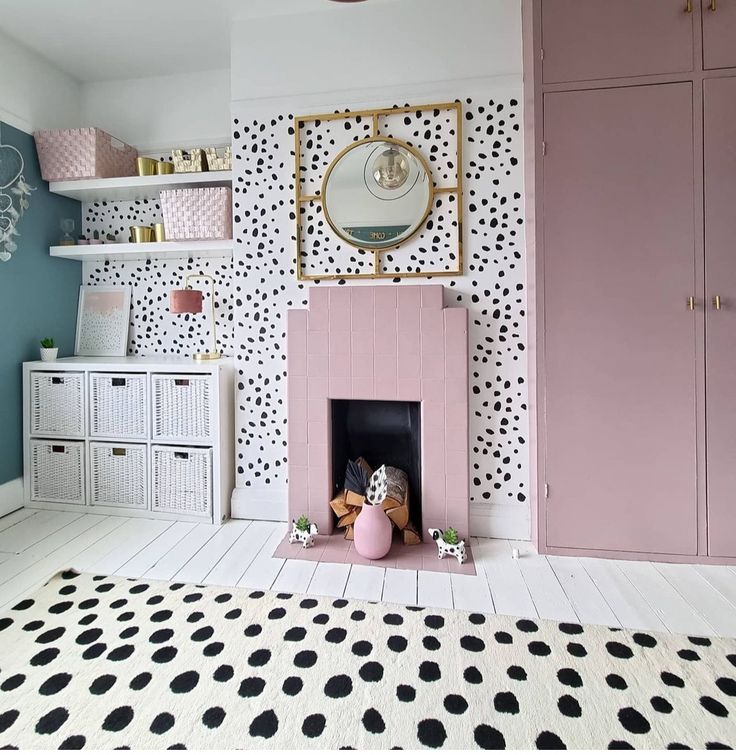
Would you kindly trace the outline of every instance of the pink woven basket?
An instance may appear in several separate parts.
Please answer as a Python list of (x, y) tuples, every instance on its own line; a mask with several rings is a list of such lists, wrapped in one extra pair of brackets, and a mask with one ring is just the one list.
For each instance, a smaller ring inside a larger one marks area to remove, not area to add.
[(137, 150), (98, 128), (82, 128), (78, 129), (52, 130), (36, 131), (34, 135), (43, 179), (47, 181), (57, 181), (81, 179), (118, 177), (135, 175)]
[(231, 189), (224, 187), (207, 187), (194, 189), (166, 190), (159, 192), (164, 221), (166, 240), (191, 240), (228, 239), (232, 238), (232, 222)]

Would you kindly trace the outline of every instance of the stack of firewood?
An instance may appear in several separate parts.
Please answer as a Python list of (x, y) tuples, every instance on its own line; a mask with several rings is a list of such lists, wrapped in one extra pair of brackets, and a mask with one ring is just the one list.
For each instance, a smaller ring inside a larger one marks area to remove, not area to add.
[[(388, 485), (388, 494), (382, 505), (387, 515), (394, 525), (401, 533), (404, 544), (410, 545), (420, 544), (421, 538), (418, 531), (410, 520), (408, 479), (405, 472), (394, 467), (387, 466), (386, 470)], [(346, 488), (341, 492), (329, 503), (338, 518), (337, 528), (345, 528), (345, 539), (353, 540), (354, 523), (360, 513), (365, 500), (364, 494), (349, 488), (346, 479)], [(364, 459), (361, 458), (351, 464), (359, 466), (362, 470), (365, 478), (370, 478), (373, 471)], [(353, 488), (361, 486), (352, 485)]]

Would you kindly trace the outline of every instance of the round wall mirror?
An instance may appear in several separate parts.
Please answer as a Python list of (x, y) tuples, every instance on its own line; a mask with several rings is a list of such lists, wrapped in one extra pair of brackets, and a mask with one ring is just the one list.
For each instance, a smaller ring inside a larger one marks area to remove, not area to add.
[(352, 245), (367, 249), (383, 249), (396, 246), (412, 236), (423, 224), (430, 210), (433, 194), (433, 184), (429, 167), (420, 153), (402, 141), (386, 137), (373, 137), (351, 145), (337, 156), (325, 174), (321, 197), (326, 218), (338, 237)]

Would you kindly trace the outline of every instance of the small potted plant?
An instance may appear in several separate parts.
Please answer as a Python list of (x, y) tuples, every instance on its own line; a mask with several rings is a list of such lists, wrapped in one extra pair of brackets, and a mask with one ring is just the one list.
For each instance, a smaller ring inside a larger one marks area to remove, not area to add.
[(56, 360), (58, 353), (58, 348), (55, 347), (53, 338), (45, 338), (40, 341), (40, 354), (41, 360), (47, 362)]
[(306, 515), (302, 515), (296, 520), (292, 520), (292, 529), (289, 538), (289, 544), (301, 543), (303, 548), (308, 548), (313, 546), (314, 542), (314, 538), (318, 533), (318, 528), (316, 524), (311, 522)]
[(428, 531), (437, 544), (438, 550), (438, 558), (443, 559), (445, 555), (454, 556), (458, 561), (462, 565), (466, 559), (465, 540), (460, 540), (457, 530), (449, 526), (445, 531), (439, 529), (431, 528)]

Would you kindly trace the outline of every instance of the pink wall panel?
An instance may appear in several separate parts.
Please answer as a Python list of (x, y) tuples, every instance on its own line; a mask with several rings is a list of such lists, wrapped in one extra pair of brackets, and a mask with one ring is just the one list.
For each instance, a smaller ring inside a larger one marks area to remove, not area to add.
[(544, 50), (543, 73), (544, 83), (563, 82), (693, 71), (693, 13), (684, 13), (686, 0), (557, 0), (541, 0)]
[(703, 315), (688, 311), (685, 298), (695, 294), (694, 173), (691, 83), (672, 84), (545, 94), (544, 131), (548, 149), (545, 159), (544, 196), (545, 219), (546, 461), (550, 496), (546, 503), (547, 546), (689, 554), (697, 552), (696, 332)]
[[(706, 252), (706, 289), (707, 293), (706, 364), (708, 475), (708, 513), (709, 555), (714, 556), (736, 556), (736, 252), (736, 87), (736, 77), (706, 80), (704, 93)], [(722, 300), (721, 311), (715, 309), (712, 300), (717, 294)]]

